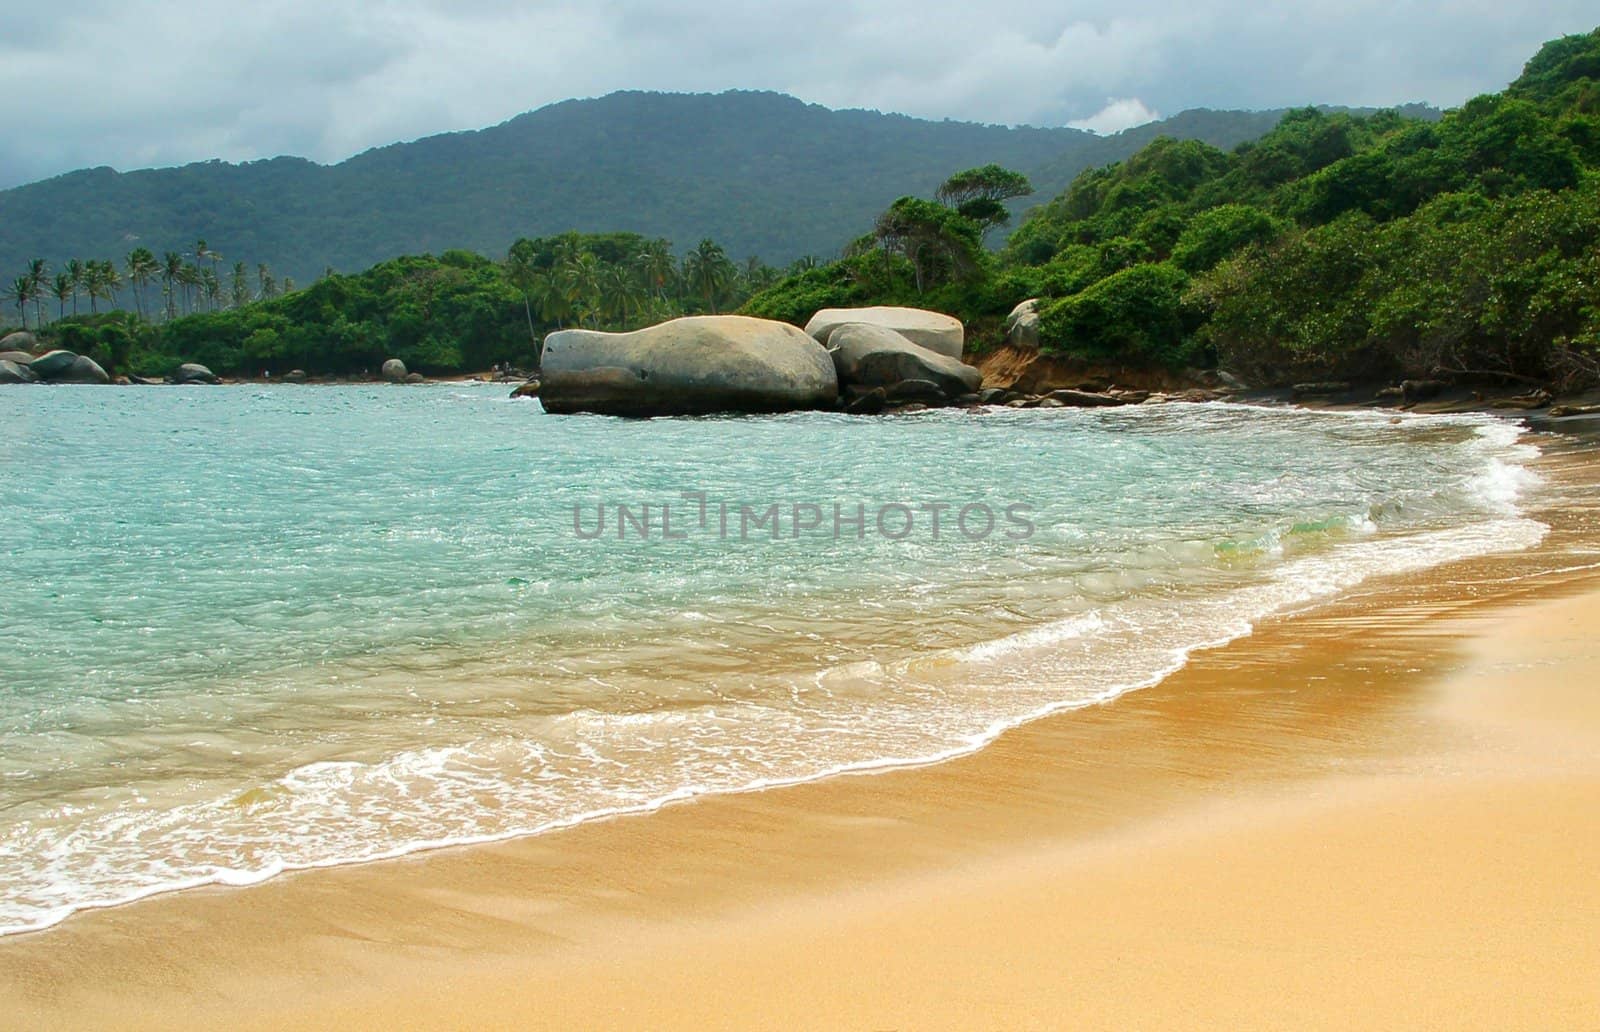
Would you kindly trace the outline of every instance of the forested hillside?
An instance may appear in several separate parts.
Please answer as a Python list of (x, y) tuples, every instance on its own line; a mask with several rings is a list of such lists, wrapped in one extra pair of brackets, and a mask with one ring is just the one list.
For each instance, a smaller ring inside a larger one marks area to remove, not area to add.
[[(1068, 128), (1010, 128), (855, 111), (834, 111), (770, 92), (681, 95), (634, 92), (554, 104), (482, 131), (446, 134), (372, 150), (330, 167), (288, 157), (236, 165), (217, 161), (126, 174), (99, 167), (0, 192), (0, 269), (15, 270), (37, 257), (59, 270), (71, 259), (119, 261), (135, 247), (184, 253), (200, 238), (225, 257), (305, 283), (329, 269), (351, 273), (392, 257), (461, 248), (499, 256), (519, 236), (627, 230), (688, 245), (710, 236), (738, 261), (752, 256), (783, 263), (807, 254), (831, 257), (878, 211), (901, 194), (929, 192), (950, 170), (996, 162), (1028, 172), (1045, 195), (1065, 186), (1079, 170), (1129, 155), (1162, 128), (1160, 124), (1105, 138)], [(1262, 133), (1276, 121), (1275, 113), (1193, 112), (1172, 118), (1163, 131), (1227, 146)]]
[(1307, 109), (1288, 113), (1267, 135), (1227, 151), (1194, 140), (1157, 139), (1126, 160), (1081, 173), (1064, 193), (1032, 211), (998, 256), (982, 252), (979, 225), (937, 202), (905, 198), (889, 207), (845, 259), (788, 279), (751, 299), (748, 312), (796, 321), (824, 306), (892, 302), (918, 304), (954, 312), (994, 338), (1000, 317), (1025, 298), (1038, 297), (1042, 347), (1098, 361), (1225, 366), (1264, 383), (1327, 376), (1366, 378), (1424, 376), (1575, 387), (1600, 383), (1600, 30), (1547, 43), (1505, 92), (1478, 97), (1434, 122), (1391, 111), (1364, 116)]

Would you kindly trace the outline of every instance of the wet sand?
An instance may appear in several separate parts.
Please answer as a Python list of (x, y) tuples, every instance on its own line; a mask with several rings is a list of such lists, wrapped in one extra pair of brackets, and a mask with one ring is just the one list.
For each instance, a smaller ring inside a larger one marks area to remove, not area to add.
[(1538, 551), (1456, 564), (1402, 581), (1375, 582), (1337, 603), (1266, 623), (1252, 637), (1204, 654), (1160, 686), (1019, 728), (977, 754), (938, 765), (700, 801), (515, 842), (287, 876), (247, 889), (201, 889), (78, 916), (49, 931), (0, 941), (0, 1027), (529, 1028), (1584, 1027), (1600, 1009), (1600, 662), (1600, 585), (1588, 457), (1546, 463), (1572, 486), (1544, 517), (1556, 530)]

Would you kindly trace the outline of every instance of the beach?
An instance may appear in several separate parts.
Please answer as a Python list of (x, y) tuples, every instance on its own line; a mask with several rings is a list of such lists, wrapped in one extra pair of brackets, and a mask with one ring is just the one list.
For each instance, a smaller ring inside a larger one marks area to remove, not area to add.
[(699, 800), (536, 837), (283, 876), (249, 888), (202, 888), (78, 915), (53, 929), (0, 940), (0, 1025), (11, 1027), (449, 1028), (812, 1028), (1577, 1027), (1600, 1013), (1600, 889), (1600, 706), (1594, 686), (1600, 604), (1588, 453), (1553, 451), (1542, 473), (1570, 486), (1540, 517), (1553, 527), (1541, 547), (1369, 582), (1331, 603), (1263, 622), (1250, 637), (1203, 652), (1157, 686), (1015, 728), (978, 753), (927, 766)]

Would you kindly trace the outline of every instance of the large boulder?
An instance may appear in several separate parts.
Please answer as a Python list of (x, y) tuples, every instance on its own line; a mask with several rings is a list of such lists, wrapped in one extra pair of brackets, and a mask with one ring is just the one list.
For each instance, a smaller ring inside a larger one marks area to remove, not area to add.
[(172, 383), (181, 385), (190, 384), (208, 384), (213, 385), (220, 384), (220, 379), (207, 367), (198, 363), (184, 363), (177, 367), (169, 379)]
[(1038, 311), (1039, 299), (1029, 299), (1018, 304), (1008, 315), (1004, 325), (1007, 336), (1007, 343), (1020, 350), (1037, 351), (1039, 347), (1039, 318)]
[(292, 384), (302, 384), (306, 382), (308, 378), (306, 372), (300, 369), (294, 369), (280, 377), (282, 382)]
[(945, 396), (952, 397), (977, 391), (982, 385), (982, 375), (978, 370), (955, 359), (918, 346), (896, 331), (869, 323), (846, 323), (835, 328), (828, 337), (827, 344), (841, 385), (866, 388), (883, 387), (889, 390), (902, 381), (915, 380), (929, 381), (937, 385)]
[(0, 384), (15, 384), (34, 383), (39, 379), (28, 365), (14, 362), (0, 357)]
[(15, 331), (0, 338), (0, 352), (18, 351), (32, 354), (39, 343), (34, 334), (26, 331)]
[(401, 360), (392, 358), (385, 361), (381, 368), (381, 376), (387, 381), (393, 383), (401, 383), (405, 381), (408, 374), (407, 368)]
[(805, 331), (820, 342), (826, 342), (835, 328), (847, 323), (864, 323), (895, 331), (913, 343), (931, 351), (956, 359), (961, 359), (964, 343), (964, 330), (961, 321), (950, 316), (925, 310), (897, 307), (864, 307), (844, 309), (824, 309), (816, 313), (806, 325)]
[(612, 415), (643, 416), (737, 412), (771, 412), (832, 406), (838, 394), (838, 383), (832, 360), (820, 344), (789, 324), (741, 316), (696, 316), (677, 319), (626, 334), (570, 329), (550, 334), (545, 341), (539, 398), (546, 411), (554, 413), (592, 412)]
[(36, 357), (31, 352), (11, 350), (12, 351), (0, 351), (0, 360), (10, 361), (20, 366), (30, 366)]
[(67, 350), (57, 349), (36, 357), (31, 364), (31, 369), (42, 380), (55, 380), (64, 377), (73, 366), (79, 356), (75, 353)]
[(79, 384), (110, 384), (110, 377), (98, 363), (86, 356), (77, 355), (69, 368), (54, 378), (57, 382)]

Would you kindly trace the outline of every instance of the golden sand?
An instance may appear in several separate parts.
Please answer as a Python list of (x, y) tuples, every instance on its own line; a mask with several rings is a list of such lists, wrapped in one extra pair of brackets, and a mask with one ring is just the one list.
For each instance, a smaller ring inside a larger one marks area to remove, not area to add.
[(290, 875), (249, 889), (197, 890), (80, 916), (46, 932), (0, 941), (0, 1027), (453, 1028), (1578, 1028), (1600, 1022), (1600, 600), (1591, 510), (1579, 504), (1546, 515), (1557, 531), (1539, 552), (1474, 561), (1368, 589), (1202, 656), (1158, 687), (1019, 728), (978, 754), (934, 766), (705, 800), (502, 845), (448, 850), (397, 861)]

